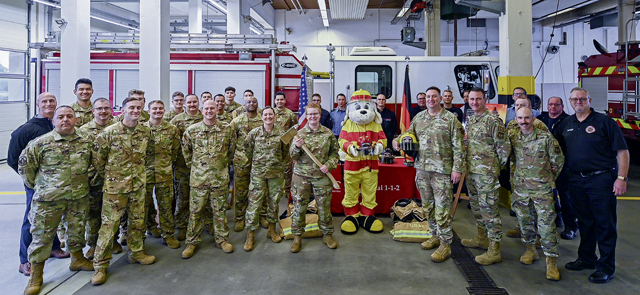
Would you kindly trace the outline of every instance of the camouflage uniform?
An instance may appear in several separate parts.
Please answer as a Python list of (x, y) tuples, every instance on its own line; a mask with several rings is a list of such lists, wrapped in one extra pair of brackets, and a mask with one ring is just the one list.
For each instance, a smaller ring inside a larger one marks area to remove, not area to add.
[(503, 122), (488, 111), (486, 111), (480, 115), (474, 115), (469, 118), (468, 133), (468, 147), (466, 156), (468, 173), (467, 178), (467, 187), (469, 191), (471, 205), (478, 227), (486, 229), (490, 240), (500, 242), (502, 238), (501, 220), (498, 206), (500, 201), (498, 191), (500, 185), (498, 179), (500, 166), (505, 165), (510, 153), (511, 147)]
[(233, 119), (233, 118), (232, 114), (224, 112), (221, 114), (217, 114), (217, 121), (219, 121), (225, 124), (229, 124)]
[[(298, 115), (290, 110), (286, 108), (279, 110), (275, 108), (276, 120), (275, 124), (282, 132), (286, 132), (292, 127), (298, 124)], [(288, 197), (290, 195), (291, 185), (291, 181), (293, 174), (293, 161), (290, 156), (288, 152), (287, 152), (283, 161), (285, 165), (284, 176), (284, 196)], [(291, 146), (286, 145), (287, 151)]]
[(231, 104), (226, 104), (226, 100), (225, 99), (225, 104), (224, 111), (227, 113), (231, 113), (235, 110), (241, 107), (243, 106), (239, 103), (235, 101)]
[(512, 180), (513, 189), (512, 200), (512, 209), (516, 212), (521, 230), (523, 243), (534, 244), (536, 240), (535, 216), (537, 215), (537, 228), (541, 237), (540, 241), (545, 255), (551, 257), (558, 257), (558, 251), (555, 220), (556, 216), (553, 193), (554, 183), (564, 165), (564, 156), (558, 143), (551, 133), (534, 128), (533, 133), (528, 135), (523, 134), (520, 130), (509, 130), (509, 136), (512, 146), (512, 162), (515, 167)]
[[(321, 232), (325, 235), (332, 234), (334, 230), (332, 223), (331, 207), (332, 187), (331, 181), (302, 149), (297, 147), (292, 143), (290, 147), (290, 155), (295, 162), (292, 183), (292, 197), (294, 205), (292, 216), (292, 232), (296, 235), (301, 235), (305, 232), (306, 214), (311, 195), (315, 196), (318, 207), (319, 223)], [(314, 132), (308, 124), (298, 131), (298, 136), (302, 138), (313, 155), (331, 171), (336, 168), (339, 158), (338, 152), (339, 148), (337, 139), (331, 130), (323, 126), (321, 126)]]
[(173, 183), (173, 167), (180, 149), (180, 134), (178, 128), (170, 123), (163, 120), (159, 126), (152, 125), (150, 121), (143, 124), (144, 126), (149, 128), (151, 132), (151, 138), (149, 142), (150, 147), (147, 151), (146, 158), (146, 198), (145, 200), (147, 211), (146, 227), (149, 231), (158, 227), (156, 220), (157, 213), (153, 198), (155, 186), (155, 192), (156, 200), (158, 204), (160, 227), (163, 239), (174, 235), (174, 220), (172, 206), (174, 200)]
[(251, 164), (244, 151), (245, 141), (249, 132), (255, 128), (262, 126), (263, 122), (260, 116), (258, 115), (252, 118), (247, 117), (246, 113), (243, 113), (231, 122), (230, 127), (233, 128), (234, 135), (237, 140), (237, 144), (238, 148), (233, 156), (234, 178), (236, 188), (235, 203), (235, 220), (236, 222), (244, 220), (248, 203), (248, 189), (250, 181)]
[[(242, 106), (236, 109), (231, 113), (233, 118), (235, 118), (239, 116), (244, 113), (245, 113), (245, 109), (244, 106)], [(262, 109), (258, 107), (257, 110), (258, 116), (261, 116), (262, 113)]]
[[(174, 185), (175, 207), (174, 215), (175, 227), (177, 229), (186, 229), (188, 224), (189, 212), (190, 186), (189, 187), (190, 170), (187, 166), (181, 150), (180, 150), (177, 157), (174, 168)], [(169, 122), (178, 128), (180, 136), (182, 137), (186, 129), (190, 126), (202, 121), (203, 117), (199, 111), (196, 116), (191, 116), (184, 111)]]
[[(181, 114), (181, 113), (178, 113), (172, 108), (164, 114), (163, 119), (167, 122), (169, 122), (178, 115)], [(182, 113), (185, 112), (184, 109)]]
[(229, 180), (228, 167), (234, 152), (236, 139), (232, 129), (227, 125), (217, 121), (213, 126), (207, 126), (203, 121), (193, 125), (184, 132), (182, 143), (182, 151), (186, 164), (190, 169), (190, 211), (187, 234), (187, 244), (196, 245), (200, 243), (203, 226), (203, 211), (206, 205), (210, 202), (213, 212), (213, 221), (215, 229), (215, 239), (218, 244), (228, 240), (229, 232), (226, 215), (226, 209)]
[[(150, 117), (149, 113), (147, 111), (143, 110), (142, 110), (138, 121), (139, 123), (143, 123), (149, 121)], [(119, 115), (114, 118), (114, 120), (121, 123), (124, 117), (124, 113), (120, 113)]]
[(245, 142), (245, 151), (246, 155), (251, 161), (251, 180), (249, 188), (249, 202), (246, 214), (246, 222), (248, 230), (255, 231), (258, 226), (258, 220), (257, 216), (262, 205), (265, 201), (265, 195), (267, 204), (266, 213), (266, 218), (269, 223), (273, 224), (277, 221), (278, 205), (280, 200), (283, 195), (284, 175), (284, 168), (282, 164), (284, 160), (284, 156), (288, 153), (288, 149), (281, 140), (282, 130), (275, 126), (271, 132), (267, 132), (263, 126), (254, 129), (249, 133)]
[[(533, 124), (534, 128), (543, 131), (549, 132), (549, 130), (546, 124), (540, 120), (536, 118), (534, 118)], [(506, 128), (508, 133), (520, 131), (520, 127), (516, 120), (513, 120), (508, 123)]]
[(89, 107), (85, 108), (79, 105), (78, 102), (75, 102), (69, 106), (74, 110), (77, 120), (75, 127), (80, 127), (87, 123), (93, 121), (94, 117), (92, 110), (93, 110), (93, 105), (94, 104), (90, 103)]
[(133, 128), (125, 126), (122, 122), (118, 122), (106, 128), (97, 138), (93, 147), (94, 158), (96, 159), (96, 170), (104, 178), (103, 191), (102, 225), (100, 229), (94, 259), (94, 265), (96, 269), (108, 267), (112, 257), (111, 253), (114, 236), (120, 223), (120, 218), (126, 211), (128, 215), (128, 252), (136, 253), (144, 250), (143, 238), (145, 229), (145, 187), (146, 183), (145, 156), (149, 147), (150, 129), (139, 123)]
[(20, 155), (18, 171), (26, 186), (35, 190), (29, 215), (31, 226), (30, 230), (33, 238), (28, 250), (29, 263), (42, 263), (48, 259), (51, 251), (54, 237), (59, 224), (64, 219), (66, 234), (67, 249), (71, 252), (82, 251), (85, 245), (84, 232), (85, 220), (89, 205), (89, 168), (91, 164), (91, 142), (79, 134), (61, 135), (54, 130), (30, 142)]
[[(103, 180), (99, 174), (95, 172), (96, 168), (92, 165), (89, 169), (90, 173), (93, 177), (89, 181), (90, 188), (89, 209), (86, 221), (86, 241), (88, 246), (96, 246), (99, 231), (101, 224), (101, 218), (103, 191)], [(93, 120), (85, 124), (77, 131), (87, 138), (90, 142), (94, 142), (99, 133), (103, 131), (107, 127), (115, 123), (113, 120), (109, 120), (105, 126), (99, 125)]]
[(422, 199), (422, 204), (431, 228), (436, 232), (442, 243), (451, 244), (453, 237), (451, 223), (451, 212), (453, 196), (453, 185), (451, 179), (451, 175), (453, 171), (462, 173), (466, 170), (463, 138), (464, 131), (461, 124), (457, 119), (456, 115), (443, 109), (438, 115), (432, 116), (426, 111), (418, 113), (411, 122), (410, 128), (395, 140), (400, 143), (402, 139), (410, 134), (417, 139), (420, 149), (418, 158), (414, 166), (417, 170), (415, 182)]

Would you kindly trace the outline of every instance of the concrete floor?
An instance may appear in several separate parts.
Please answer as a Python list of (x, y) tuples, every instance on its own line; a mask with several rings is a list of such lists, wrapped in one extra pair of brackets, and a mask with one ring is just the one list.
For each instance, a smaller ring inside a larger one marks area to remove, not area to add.
[[(246, 232), (239, 233), (231, 232), (230, 239), (237, 251), (228, 255), (213, 247), (213, 236), (203, 234), (203, 243), (194, 257), (188, 260), (181, 259), (180, 254), (184, 247), (174, 250), (162, 245), (160, 239), (146, 238), (146, 252), (157, 256), (157, 262), (151, 266), (128, 265), (123, 254), (116, 255), (108, 271), (108, 281), (102, 286), (94, 287), (89, 283), (92, 272), (69, 272), (69, 259), (49, 259), (45, 265), (43, 294), (301, 294), (467, 294), (468, 283), (452, 259), (440, 264), (431, 263), (429, 256), (433, 251), (422, 251), (418, 243), (406, 243), (394, 242), (388, 232), (392, 223), (390, 218), (382, 217), (386, 232), (374, 235), (362, 230), (354, 236), (344, 236), (337, 230), (334, 236), (339, 244), (338, 250), (326, 249), (320, 238), (304, 239), (301, 253), (293, 254), (289, 252), (291, 241), (275, 244), (266, 239), (266, 230), (258, 230), (256, 237), (256, 249), (248, 254), (242, 250)], [(512, 294), (640, 294), (640, 266), (637, 248), (639, 231), (635, 224), (640, 206), (640, 200), (618, 200), (619, 234), (617, 249), (617, 271), (614, 278), (609, 284), (597, 285), (587, 282), (590, 271), (572, 272), (565, 270), (563, 265), (576, 259), (579, 237), (571, 241), (561, 240), (559, 262), (562, 280), (558, 282), (548, 281), (545, 277), (544, 257), (530, 266), (523, 265), (518, 261), (525, 248), (518, 239), (505, 238), (502, 244), (503, 263), (484, 268), (497, 285)], [(0, 231), (5, 242), (0, 245), (0, 283), (3, 294), (22, 294), (29, 278), (17, 273), (19, 229), (24, 211), (24, 194), (9, 193), (23, 191), (21, 180), (5, 163), (0, 168), (0, 193), (0, 214)], [(461, 202), (454, 221), (454, 229), (461, 238), (475, 236), (475, 224), (470, 210), (466, 209), (466, 202)], [(640, 166), (633, 166), (627, 197), (640, 197)], [(504, 229), (513, 229), (516, 218), (509, 217), (507, 209), (502, 209)], [(334, 217), (334, 225), (337, 229), (343, 217)], [(474, 254), (480, 254), (481, 250), (470, 250)]]

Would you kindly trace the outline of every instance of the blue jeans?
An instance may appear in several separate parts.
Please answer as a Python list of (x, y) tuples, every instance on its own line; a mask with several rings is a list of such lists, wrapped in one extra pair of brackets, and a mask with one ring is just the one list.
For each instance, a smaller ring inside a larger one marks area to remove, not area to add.
[[(27, 251), (30, 244), (32, 240), (32, 236), (30, 230), (31, 225), (29, 221), (28, 217), (31, 207), (34, 190), (29, 188), (25, 186), (26, 196), (26, 209), (21, 229), (20, 246), (19, 257), (20, 255), (20, 263), (23, 264), (28, 262), (28, 256)], [(60, 249), (60, 242), (56, 234), (53, 243), (52, 250)]]

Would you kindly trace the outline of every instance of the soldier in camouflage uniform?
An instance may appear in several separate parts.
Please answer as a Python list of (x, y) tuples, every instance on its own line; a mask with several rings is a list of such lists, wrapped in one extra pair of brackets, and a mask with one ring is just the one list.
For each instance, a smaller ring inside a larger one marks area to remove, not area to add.
[[(148, 112), (144, 110), (145, 101), (145, 97), (144, 96), (145, 92), (142, 90), (135, 89), (131, 89), (128, 93), (128, 97), (132, 97), (137, 99), (141, 101), (143, 108), (140, 115), (139, 122), (142, 123), (149, 121), (150, 116)], [(115, 117), (116, 122), (120, 122), (123, 120), (124, 116), (124, 112), (122, 112), (122, 113)]]
[(225, 124), (216, 120), (216, 103), (212, 101), (206, 101), (203, 110), (204, 120), (187, 128), (182, 138), (182, 152), (187, 165), (191, 169), (190, 182), (191, 187), (189, 207), (190, 211), (187, 235), (187, 247), (182, 253), (182, 258), (186, 259), (192, 257), (197, 246), (201, 241), (201, 235), (203, 227), (204, 207), (210, 202), (213, 212), (216, 245), (227, 253), (233, 252), (233, 246), (228, 242), (229, 232), (226, 214), (226, 209), (229, 181), (228, 167), (235, 148), (235, 136), (232, 129)]
[(244, 247), (244, 251), (251, 251), (254, 247), (254, 240), (255, 232), (258, 226), (258, 217), (260, 209), (266, 198), (267, 205), (266, 212), (266, 218), (268, 222), (268, 231), (267, 236), (275, 243), (281, 242), (281, 238), (275, 229), (276, 225), (278, 210), (278, 204), (283, 195), (284, 175), (284, 168), (282, 165), (285, 155), (288, 154), (288, 147), (282, 142), (281, 138), (283, 131), (274, 124), (276, 117), (274, 109), (268, 106), (264, 109), (261, 117), (264, 123), (263, 126), (253, 129), (248, 135), (246, 139), (244, 148), (246, 156), (251, 162), (251, 180), (249, 188), (249, 204), (246, 213), (246, 220), (248, 232), (246, 241)]
[(506, 163), (510, 153), (511, 147), (503, 122), (486, 109), (486, 98), (483, 90), (477, 87), (470, 90), (469, 103), (475, 114), (469, 118), (468, 137), (468, 146), (466, 158), (467, 164), (467, 187), (469, 191), (472, 210), (476, 219), (478, 234), (474, 239), (462, 239), (461, 243), (466, 247), (478, 247), (489, 250), (483, 254), (475, 257), (477, 263), (484, 265), (501, 262), (500, 242), (502, 238), (501, 220), (498, 206), (500, 201), (498, 191), (500, 185), (498, 179), (500, 167)]
[(427, 216), (433, 236), (421, 245), (422, 249), (427, 250), (440, 246), (431, 256), (433, 262), (443, 262), (451, 256), (451, 250), (450, 245), (453, 238), (451, 213), (453, 197), (453, 184), (458, 183), (465, 168), (464, 145), (463, 141), (464, 133), (461, 123), (457, 119), (456, 115), (443, 109), (441, 105), (442, 98), (438, 87), (429, 87), (426, 92), (427, 112), (420, 112), (414, 117), (408, 130), (393, 142), (394, 149), (399, 150), (399, 145), (405, 137), (410, 137), (414, 142), (418, 142), (420, 147), (419, 156), (414, 166), (417, 170), (415, 182), (421, 195), (423, 208)]
[(224, 95), (220, 94), (215, 94), (217, 95), (213, 98), (216, 103), (217, 117), (217, 121), (219, 121), (223, 123), (228, 124), (233, 120), (232, 114), (230, 113), (225, 112), (224, 107), (225, 109), (225, 100)]
[[(90, 186), (89, 209), (86, 221), (86, 239), (87, 245), (91, 247), (86, 254), (87, 259), (93, 260), (99, 231), (101, 224), (102, 198), (103, 196), (103, 180), (99, 174), (95, 173), (95, 167), (92, 165), (89, 170), (92, 177), (89, 181)], [(115, 123), (112, 119), (112, 110), (109, 101), (105, 98), (98, 98), (93, 103), (93, 109), (94, 119), (78, 129), (90, 142), (94, 142), (99, 133), (109, 126)], [(113, 252), (117, 254), (122, 252), (122, 246), (118, 244), (117, 239), (114, 239)]]
[(238, 108), (243, 106), (241, 104), (235, 101), (234, 100), (234, 99), (236, 95), (236, 90), (233, 86), (229, 86), (225, 88), (225, 94), (224, 92), (225, 100), (225, 109), (224, 107), (225, 112), (230, 113), (231, 113)]
[[(174, 198), (173, 185), (173, 165), (180, 150), (180, 134), (178, 128), (163, 119), (164, 111), (164, 103), (160, 100), (154, 100), (148, 104), (150, 115), (150, 120), (142, 125), (149, 128), (151, 132), (151, 138), (149, 142), (151, 148), (147, 149), (146, 160), (146, 199), (145, 201), (147, 210), (146, 227), (151, 234), (156, 238), (163, 237), (163, 244), (168, 245), (172, 249), (180, 248), (180, 242), (174, 238), (175, 228), (173, 212), (172, 207)], [(157, 211), (153, 200), (154, 188), (159, 211)], [(159, 212), (160, 229), (156, 220), (157, 212)]]
[(177, 91), (173, 93), (172, 97), (172, 101), (173, 107), (167, 112), (165, 112), (164, 116), (164, 120), (168, 122), (169, 122), (179, 114), (183, 113), (184, 109), (185, 97), (183, 93), (179, 91)]
[[(190, 170), (187, 166), (181, 150), (177, 156), (174, 169), (174, 184), (175, 208), (174, 215), (175, 227), (177, 230), (177, 239), (181, 241), (186, 239), (187, 228), (189, 215), (189, 198), (190, 194), (189, 187)], [(197, 95), (189, 94), (186, 98), (186, 110), (172, 119), (170, 123), (177, 127), (181, 136), (182, 136), (188, 127), (203, 120), (203, 116), (199, 109), (199, 103)]]
[(537, 228), (541, 238), (541, 243), (544, 253), (547, 257), (547, 278), (551, 280), (559, 280), (560, 276), (556, 263), (558, 252), (555, 221), (556, 216), (553, 192), (555, 180), (559, 175), (564, 165), (564, 156), (558, 143), (551, 133), (534, 128), (533, 123), (535, 119), (530, 109), (525, 106), (516, 111), (516, 121), (520, 126), (520, 130), (510, 130), (508, 135), (512, 145), (512, 151), (514, 170), (512, 181), (513, 190), (511, 206), (516, 213), (522, 233), (522, 239), (526, 246), (526, 250), (519, 260), (524, 264), (530, 264), (539, 258), (535, 245), (536, 241), (535, 219), (537, 215)]
[(234, 231), (238, 232), (243, 230), (245, 226), (245, 216), (248, 203), (248, 189), (250, 180), (251, 162), (247, 157), (243, 150), (248, 133), (253, 129), (261, 126), (263, 122), (257, 111), (257, 100), (254, 96), (247, 100), (246, 107), (246, 112), (237, 117), (231, 122), (230, 127), (233, 128), (234, 134), (237, 139), (237, 146), (241, 147), (236, 150), (233, 158), (234, 174), (234, 178), (236, 190), (235, 199), (235, 224)]
[[(323, 243), (333, 250), (338, 246), (332, 236), (333, 230), (331, 210), (332, 184), (326, 173), (336, 168), (339, 158), (338, 152), (339, 148), (337, 139), (330, 129), (320, 125), (320, 121), (322, 109), (319, 104), (311, 103), (305, 108), (308, 124), (301, 129), (291, 145), (289, 153), (295, 163), (292, 184), (292, 196), (294, 207), (292, 214), (292, 231), (294, 235), (294, 240), (290, 249), (293, 254), (299, 252), (301, 247), (301, 237), (305, 230), (307, 209), (311, 195), (315, 196), (318, 207), (319, 227), (324, 236)], [(318, 167), (309, 156), (301, 148), (304, 143), (320, 163), (324, 163), (323, 167)]]
[[(298, 123), (298, 115), (285, 107), (286, 102), (286, 98), (284, 92), (277, 92), (275, 96), (275, 101), (276, 127), (285, 132)], [(287, 152), (284, 159), (285, 168), (284, 185), (284, 196), (287, 197), (290, 195), (291, 185), (291, 181), (293, 174), (293, 161)], [(290, 146), (288, 144), (286, 147), (288, 151)]]
[(93, 270), (91, 263), (83, 255), (82, 250), (85, 246), (84, 231), (85, 219), (89, 205), (89, 168), (91, 164), (91, 142), (76, 132), (75, 127), (76, 119), (73, 110), (68, 106), (61, 106), (56, 110), (53, 120), (54, 130), (30, 142), (20, 155), (18, 171), (27, 186), (35, 190), (30, 214), (32, 241), (28, 249), (28, 257), (32, 267), (32, 271), (28, 286), (23, 294), (38, 294), (43, 281), (43, 270), (45, 261), (49, 258), (58, 225), (63, 220), (66, 230), (67, 246), (72, 255), (70, 267), (70, 271), (87, 270)]
[[(249, 99), (249, 98), (254, 97), (254, 94), (252, 90), (248, 89), (244, 91), (243, 96), (244, 105), (236, 109), (232, 112), (232, 117), (235, 118), (244, 113), (247, 112), (246, 106)], [(262, 111), (262, 109), (258, 107), (257, 109), (258, 115), (261, 115)]]
[(128, 249), (129, 255), (127, 261), (131, 263), (150, 264), (155, 262), (155, 257), (144, 253), (145, 197), (146, 174), (145, 169), (145, 156), (149, 147), (150, 130), (137, 121), (142, 110), (141, 101), (131, 97), (123, 100), (124, 114), (123, 120), (108, 127), (96, 138), (93, 148), (97, 172), (104, 178), (103, 191), (102, 225), (100, 229), (94, 260), (94, 266), (96, 270), (91, 280), (92, 285), (102, 285), (106, 280), (106, 272), (111, 260), (112, 241), (120, 223), (121, 216), (127, 211), (128, 217)]
[(91, 102), (91, 98), (94, 91), (92, 87), (92, 81), (86, 78), (82, 78), (76, 81), (74, 92), (77, 97), (77, 101), (70, 105), (70, 106), (74, 111), (76, 115), (77, 119), (76, 127), (80, 127), (87, 123), (92, 121), (94, 117), (92, 110), (93, 110), (93, 106)]

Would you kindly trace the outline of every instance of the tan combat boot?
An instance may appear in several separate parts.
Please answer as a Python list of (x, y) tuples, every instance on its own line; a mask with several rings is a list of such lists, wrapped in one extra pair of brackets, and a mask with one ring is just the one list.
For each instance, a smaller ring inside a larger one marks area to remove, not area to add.
[(148, 229), (148, 234), (149, 233), (155, 238), (161, 238), (161, 232), (159, 228), (155, 227), (153, 228), (149, 230)]
[(534, 260), (535, 261), (539, 260), (539, 254), (538, 254), (536, 249), (535, 244), (526, 244), (526, 250), (520, 259), (520, 262), (526, 265), (532, 264)]
[(421, 243), (421, 249), (425, 250), (429, 250), (434, 248), (440, 246), (440, 241), (438, 237), (439, 236), (433, 235), (432, 237)]
[(276, 230), (276, 226), (275, 223), (269, 223), (269, 226), (267, 236), (269, 238), (275, 243), (280, 243), (282, 239)]
[(95, 253), (96, 246), (90, 246), (90, 248), (85, 255), (85, 257), (89, 260), (93, 260)]
[(243, 248), (245, 252), (248, 252), (253, 250), (254, 248), (254, 243), (255, 231), (249, 230), (247, 233), (246, 241)]
[(107, 269), (105, 268), (98, 268), (100, 269), (96, 269), (94, 274), (91, 279), (92, 286), (93, 285), (99, 285), (103, 284), (106, 280), (106, 273)]
[(489, 245), (489, 240), (487, 236), (487, 230), (481, 227), (477, 227), (478, 232), (477, 236), (471, 239), (463, 239), (462, 238), (461, 243), (464, 247), (471, 248), (475, 248), (488, 249)]
[(180, 242), (172, 236), (170, 236), (168, 237), (163, 239), (162, 243), (166, 245), (171, 249), (176, 249), (180, 247)]
[(484, 253), (480, 255), (475, 257), (475, 261), (479, 264), (484, 265), (490, 265), (496, 263), (502, 262), (502, 258), (500, 250), (500, 243), (495, 241), (490, 241), (490, 243), (487, 251)]
[(505, 233), (507, 237), (512, 238), (521, 238), (521, 232), (519, 224), (516, 224), (516, 228), (512, 230), (506, 231)]
[(80, 250), (81, 251), (71, 252), (71, 262), (68, 268), (72, 271), (92, 271), (94, 270), (93, 263), (84, 257), (82, 251)]
[(323, 244), (328, 245), (326, 246), (330, 249), (336, 249), (338, 245), (336, 241), (333, 238), (331, 234), (328, 234), (323, 236)]
[(236, 222), (234, 229), (235, 232), (239, 232), (243, 230), (245, 227), (245, 221), (244, 219)]
[(266, 230), (269, 226), (269, 223), (266, 217), (264, 216), (260, 216), (259, 220), (260, 222), (261, 227), (265, 228)]
[(181, 256), (183, 259), (187, 259), (192, 257), (193, 256), (196, 249), (196, 245), (188, 244), (186, 248), (182, 253)]
[(560, 275), (557, 265), (556, 267), (557, 257), (547, 257), (546, 260), (547, 269), (546, 274), (547, 279), (551, 280), (556, 281), (560, 280)]
[(452, 254), (450, 244), (442, 243), (440, 243), (440, 245), (436, 251), (431, 255), (431, 260), (438, 263), (443, 262), (448, 259), (451, 255)]
[(113, 242), (112, 250), (112, 254), (118, 254), (123, 252), (123, 248), (122, 247), (118, 242), (119, 241), (115, 240)]
[(301, 247), (301, 241), (302, 239), (300, 235), (294, 235), (294, 239), (292, 244), (290, 250), (292, 253), (297, 253), (300, 251)]
[(43, 274), (44, 262), (40, 263), (31, 263), (31, 273), (29, 281), (27, 286), (24, 292), (25, 295), (34, 295), (39, 293), (43, 282)]
[(152, 264), (156, 261), (156, 257), (152, 255), (148, 255), (143, 252), (145, 251), (140, 251), (138, 252), (130, 253), (127, 259), (127, 262), (131, 264), (138, 263), (142, 265), (147, 265)]
[(234, 248), (232, 244), (225, 240), (221, 242), (216, 244), (217, 247), (221, 249), (222, 249), (223, 252), (228, 253), (232, 253), (234, 250)]
[(177, 231), (176, 238), (178, 241), (182, 241), (186, 239), (187, 228), (182, 228)]

